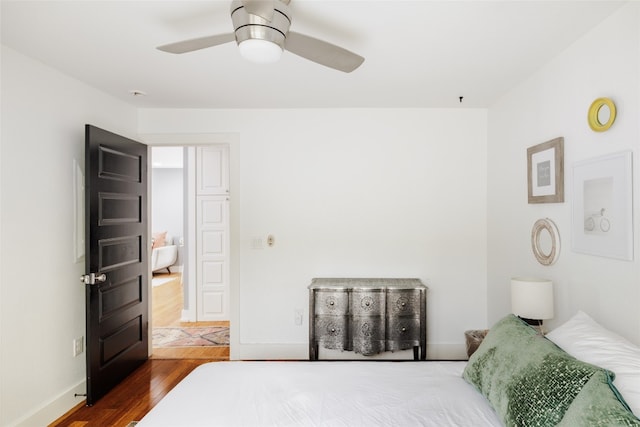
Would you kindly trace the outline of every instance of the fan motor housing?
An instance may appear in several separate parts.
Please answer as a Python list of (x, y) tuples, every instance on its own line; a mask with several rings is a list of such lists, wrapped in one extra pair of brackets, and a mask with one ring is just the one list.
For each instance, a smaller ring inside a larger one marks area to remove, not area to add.
[(231, 17), (234, 28), (237, 45), (246, 40), (255, 39), (270, 41), (274, 43), (284, 50), (285, 39), (291, 23), (289, 8), (286, 4), (278, 0), (274, 1), (274, 10), (273, 17), (271, 21), (265, 19), (259, 16), (248, 13), (245, 8), (241, 0), (234, 0), (231, 4)]

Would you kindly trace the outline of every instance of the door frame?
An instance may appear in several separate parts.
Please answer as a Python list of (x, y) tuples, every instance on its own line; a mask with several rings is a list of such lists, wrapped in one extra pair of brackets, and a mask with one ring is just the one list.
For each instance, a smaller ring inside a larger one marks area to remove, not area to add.
[[(240, 302), (239, 275), (240, 229), (239, 225), (240, 175), (240, 133), (173, 134), (146, 134), (142, 133), (138, 135), (138, 140), (148, 145), (149, 155), (153, 146), (202, 146), (226, 144), (229, 146), (229, 165), (230, 197), (229, 205), (230, 219), (230, 349), (230, 361), (239, 359)], [(151, 195), (151, 167), (148, 167), (148, 190)], [(150, 335), (149, 340), (149, 354), (152, 354), (152, 340)], [(147, 208), (147, 216), (151, 217), (151, 201)], [(153, 321), (151, 307), (149, 307), (149, 324)], [(149, 292), (151, 292), (151, 274), (149, 270)], [(148, 226), (148, 235), (152, 234), (150, 220)], [(189, 295), (191, 308), (192, 295)], [(152, 335), (152, 328), (149, 328), (149, 334)]]

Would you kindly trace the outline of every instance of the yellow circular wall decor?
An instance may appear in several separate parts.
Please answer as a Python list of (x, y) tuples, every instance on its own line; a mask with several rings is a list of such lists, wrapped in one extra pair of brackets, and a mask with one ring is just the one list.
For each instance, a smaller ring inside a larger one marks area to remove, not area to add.
[(612, 125), (616, 117), (616, 108), (614, 102), (608, 98), (597, 98), (591, 105), (588, 112), (588, 122), (591, 129), (597, 132), (602, 132), (608, 130)]

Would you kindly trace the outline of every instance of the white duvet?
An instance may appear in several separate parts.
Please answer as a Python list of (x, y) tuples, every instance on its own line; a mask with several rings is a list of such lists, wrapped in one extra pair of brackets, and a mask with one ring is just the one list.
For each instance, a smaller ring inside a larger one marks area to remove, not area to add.
[(484, 397), (460, 377), (466, 362), (347, 362), (339, 361), (287, 362), (238, 362), (211, 362), (197, 368), (172, 390), (138, 423), (136, 427), (255, 426), (430, 426), (438, 427), (457, 426), (481, 427), (502, 425)]

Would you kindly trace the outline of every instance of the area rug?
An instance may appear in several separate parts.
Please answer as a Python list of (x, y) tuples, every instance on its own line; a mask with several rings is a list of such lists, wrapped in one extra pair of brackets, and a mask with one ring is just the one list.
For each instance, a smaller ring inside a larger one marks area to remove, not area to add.
[(159, 348), (174, 347), (190, 347), (213, 346), (229, 346), (229, 328), (225, 326), (212, 326), (210, 327), (173, 327), (153, 328), (153, 347)]

